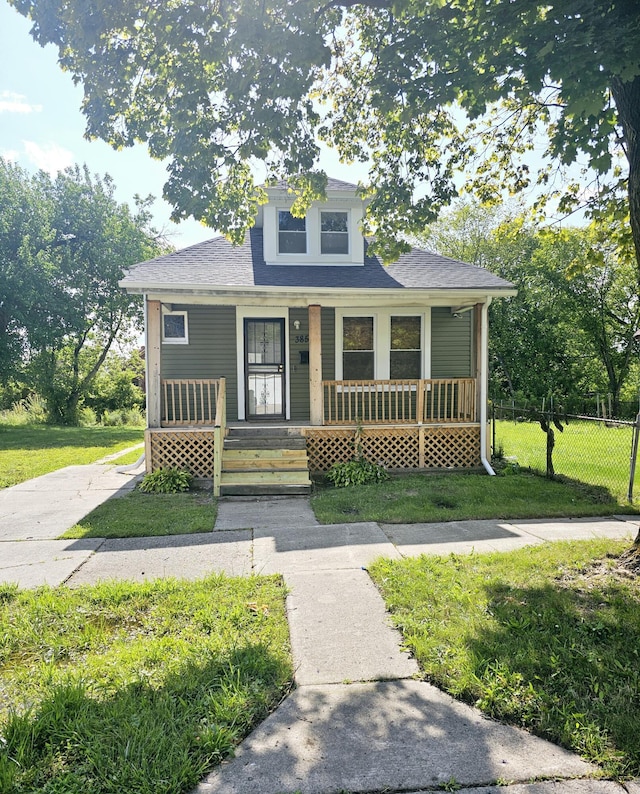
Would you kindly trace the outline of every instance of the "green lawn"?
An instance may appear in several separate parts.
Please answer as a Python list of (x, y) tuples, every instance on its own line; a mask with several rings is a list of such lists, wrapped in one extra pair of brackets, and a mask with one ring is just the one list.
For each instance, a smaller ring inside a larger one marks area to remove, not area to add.
[(409, 647), (418, 660), (425, 679), (501, 721), (515, 724), (564, 746), (601, 765), (607, 776), (640, 776), (640, 578), (622, 575), (615, 570), (615, 558), (628, 544), (601, 540), (546, 544), (509, 553), (378, 561), (369, 569)]
[[(554, 429), (555, 446), (553, 452), (553, 461), (555, 472), (564, 476), (606, 488), (616, 497), (625, 499), (628, 491), (632, 437), (632, 427), (607, 427), (603, 422), (571, 421), (561, 432)], [(515, 456), (520, 465), (546, 472), (546, 436), (536, 422), (523, 422), (497, 421), (496, 426), (496, 447), (501, 448), (506, 456)], [(634, 496), (640, 500), (640, 464), (637, 468), (634, 484)]]
[(215, 523), (217, 511), (217, 502), (212, 496), (210, 491), (196, 489), (188, 492), (173, 494), (149, 494), (136, 490), (122, 497), (111, 499), (100, 505), (83, 519), (64, 533), (61, 538), (74, 538), (95, 537), (112, 538), (158, 536), (195, 533), (212, 531)]
[(37, 792), (41, 794), (76, 794), (83, 792), (154, 794), (179, 794), (190, 791), (210, 769), (231, 753), (235, 745), (274, 708), (290, 688), (293, 675), (284, 602), (285, 593), (280, 577), (251, 577), (234, 579), (218, 575), (193, 583), (166, 579), (146, 584), (115, 582), (72, 590), (64, 587), (22, 591), (8, 585), (0, 589), (0, 667), (2, 680), (0, 706), (0, 792)]
[(605, 489), (569, 482), (554, 481), (526, 472), (505, 476), (491, 477), (485, 474), (426, 474), (398, 475), (383, 483), (345, 488), (321, 487), (312, 496), (312, 506), (320, 523), (336, 523), (366, 521), (394, 523), (410, 523), (491, 518), (502, 519), (607, 515), (623, 511), (633, 512), (627, 504), (613, 499)]
[(91, 463), (105, 456), (138, 444), (143, 441), (144, 431), (138, 428), (114, 427), (57, 427), (45, 425), (18, 426), (0, 425), (0, 488), (7, 487), (70, 465)]

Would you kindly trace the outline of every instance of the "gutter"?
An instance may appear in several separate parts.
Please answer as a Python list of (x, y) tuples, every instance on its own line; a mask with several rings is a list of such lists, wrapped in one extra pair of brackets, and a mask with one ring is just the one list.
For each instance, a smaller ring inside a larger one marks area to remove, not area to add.
[(482, 304), (481, 319), (481, 338), (482, 366), (480, 376), (480, 430), (481, 462), (488, 474), (492, 476), (496, 474), (486, 456), (487, 442), (487, 416), (488, 394), (488, 309), (491, 302), (491, 297), (488, 297), (486, 302)]

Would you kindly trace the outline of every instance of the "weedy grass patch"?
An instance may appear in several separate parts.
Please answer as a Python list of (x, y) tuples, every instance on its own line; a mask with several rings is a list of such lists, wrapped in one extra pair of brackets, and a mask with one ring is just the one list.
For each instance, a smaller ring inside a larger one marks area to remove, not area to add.
[(425, 556), (397, 561), (379, 560), (369, 569), (406, 643), (416, 657), (427, 680), (499, 720), (518, 725), (574, 751), (600, 765), (607, 775), (621, 777), (640, 775), (640, 579), (618, 569), (616, 557), (629, 545), (611, 539), (547, 544), (508, 553), (446, 557)]
[(10, 585), (0, 588), (0, 664), (2, 687), (0, 702), (0, 791), (75, 794), (79, 792), (158, 794), (178, 794), (191, 790), (206, 773), (232, 752), (235, 745), (273, 709), (290, 688), (293, 676), (284, 603), (284, 589), (280, 577), (230, 578), (218, 574), (196, 582), (165, 580), (144, 584), (114, 582), (72, 590), (64, 587), (22, 591)]

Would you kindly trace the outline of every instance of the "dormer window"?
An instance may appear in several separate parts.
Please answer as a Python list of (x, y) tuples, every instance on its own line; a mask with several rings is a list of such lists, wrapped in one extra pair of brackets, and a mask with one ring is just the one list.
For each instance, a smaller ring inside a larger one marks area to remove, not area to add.
[(349, 254), (349, 246), (348, 213), (343, 211), (321, 211), (321, 228), (320, 232), (321, 252), (322, 255), (344, 255)]
[(307, 254), (307, 247), (306, 218), (301, 218), (295, 217), (288, 211), (278, 210), (278, 254)]

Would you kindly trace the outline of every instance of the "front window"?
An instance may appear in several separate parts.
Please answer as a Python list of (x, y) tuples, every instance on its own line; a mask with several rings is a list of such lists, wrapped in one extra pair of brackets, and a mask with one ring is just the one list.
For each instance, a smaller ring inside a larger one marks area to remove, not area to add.
[(392, 380), (415, 379), (421, 379), (421, 316), (391, 316), (390, 375)]
[(343, 317), (343, 380), (372, 380), (374, 376), (374, 322), (373, 317)]
[(306, 219), (295, 217), (289, 212), (281, 210), (278, 213), (278, 252), (281, 254), (306, 254), (307, 250)]
[(349, 249), (348, 216), (347, 212), (341, 211), (326, 212), (324, 210), (321, 214), (321, 254), (349, 254)]

